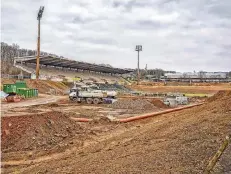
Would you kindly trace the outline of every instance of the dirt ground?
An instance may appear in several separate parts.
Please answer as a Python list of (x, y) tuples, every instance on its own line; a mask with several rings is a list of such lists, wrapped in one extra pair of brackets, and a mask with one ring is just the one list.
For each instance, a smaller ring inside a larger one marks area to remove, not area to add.
[(214, 168), (211, 173), (213, 174), (230, 173), (231, 173), (231, 144), (229, 144), (227, 148), (223, 153), (221, 157), (217, 163), (216, 164)]
[(17, 103), (2, 103), (2, 116), (5, 117), (13, 116), (28, 115), (32, 115), (35, 113), (43, 113), (55, 111), (60, 112), (71, 114), (72, 117), (80, 117), (98, 119), (102, 117), (111, 116), (111, 117), (122, 118), (142, 113), (146, 113), (164, 110), (168, 108), (161, 100), (157, 99), (120, 99), (115, 103), (111, 105), (109, 104), (102, 104), (96, 105), (81, 103), (70, 102), (67, 96), (53, 96), (47, 95), (43, 98), (38, 98), (24, 101)]
[[(67, 100), (62, 100), (57, 103), (33, 106), (9, 110), (8, 115), (18, 111), (18, 116), (11, 117), (10, 115), (2, 118), (2, 138), (3, 142), (2, 165), (2, 172), (5, 173), (110, 173), (203, 173), (204, 170), (209, 160), (217, 150), (227, 134), (231, 132), (231, 91), (222, 91), (213, 97), (207, 100), (205, 104), (193, 108), (156, 116), (152, 118), (142, 120), (129, 123), (118, 123), (110, 122), (107, 118), (108, 113), (117, 111), (105, 105), (99, 106), (95, 106), (67, 103)], [(71, 121), (70, 117), (78, 117), (87, 116), (98, 120), (88, 123), (82, 123)], [(124, 115), (118, 111), (117, 117)], [(30, 114), (21, 117), (25, 112)]]
[(185, 93), (196, 94), (214, 94), (219, 91), (222, 90), (231, 90), (231, 85), (230, 83), (226, 83), (226, 84), (219, 85), (215, 85), (209, 84), (202, 86), (203, 85), (187, 86), (157, 86), (139, 85), (132, 85), (128, 87), (132, 89), (135, 90), (149, 92), (164, 92), (162, 93), (173, 92)]

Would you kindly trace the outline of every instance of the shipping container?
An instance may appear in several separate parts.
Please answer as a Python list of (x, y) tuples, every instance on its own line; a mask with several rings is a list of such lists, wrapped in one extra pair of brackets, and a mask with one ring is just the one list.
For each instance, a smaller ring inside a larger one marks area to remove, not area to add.
[(38, 90), (36, 89), (29, 89), (24, 81), (18, 81), (14, 84), (3, 84), (3, 91), (8, 94), (17, 94), (21, 96), (24, 96), (26, 98), (37, 97), (38, 95)]
[(38, 89), (35, 89), (35, 97), (38, 97)]
[(18, 94), (24, 96), (25, 98), (29, 98), (30, 97), (29, 93), (29, 89), (25, 88), (20, 88), (22, 89), (18, 89)]
[(22, 81), (16, 81), (15, 86), (16, 84), (16, 88), (27, 88), (26, 82)]
[(9, 94), (10, 93), (16, 93), (17, 92), (17, 88), (16, 88), (15, 84), (4, 84), (3, 86), (3, 90), (4, 92)]
[(30, 97), (34, 97), (34, 91), (33, 93), (34, 89), (29, 89)]

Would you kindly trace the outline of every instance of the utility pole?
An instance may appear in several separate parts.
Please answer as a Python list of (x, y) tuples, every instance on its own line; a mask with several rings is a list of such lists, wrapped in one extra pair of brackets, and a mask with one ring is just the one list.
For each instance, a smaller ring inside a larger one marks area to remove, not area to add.
[(40, 6), (40, 7), (37, 18), (38, 22), (38, 33), (37, 48), (37, 52), (36, 67), (36, 78), (38, 81), (39, 77), (40, 61), (40, 20), (41, 20), (44, 9), (44, 6)]
[(139, 61), (139, 53), (141, 50), (142, 52), (142, 45), (136, 45), (136, 47), (135, 51), (137, 51), (138, 53), (138, 59), (137, 72), (137, 85), (139, 85), (140, 79), (140, 74)]

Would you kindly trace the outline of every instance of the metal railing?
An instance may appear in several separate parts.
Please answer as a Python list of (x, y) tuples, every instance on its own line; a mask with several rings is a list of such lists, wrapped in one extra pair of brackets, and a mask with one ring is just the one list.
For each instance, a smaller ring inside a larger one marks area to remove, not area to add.
[(1, 78), (12, 79), (31, 79), (31, 76), (19, 75), (13, 75), (5, 74), (1, 74)]

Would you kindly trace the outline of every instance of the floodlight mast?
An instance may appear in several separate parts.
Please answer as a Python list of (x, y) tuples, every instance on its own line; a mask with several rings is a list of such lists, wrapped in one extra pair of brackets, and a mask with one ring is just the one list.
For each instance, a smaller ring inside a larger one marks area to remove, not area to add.
[(37, 52), (36, 67), (36, 79), (39, 79), (40, 61), (40, 20), (41, 20), (44, 9), (44, 6), (40, 6), (40, 7), (37, 18), (38, 22), (38, 33), (37, 48)]
[(141, 50), (142, 52), (142, 45), (136, 45), (136, 47), (135, 51), (137, 51), (138, 53), (138, 58), (137, 71), (137, 85), (139, 85), (140, 79), (140, 74), (139, 61), (139, 53)]

